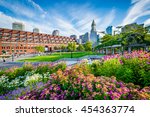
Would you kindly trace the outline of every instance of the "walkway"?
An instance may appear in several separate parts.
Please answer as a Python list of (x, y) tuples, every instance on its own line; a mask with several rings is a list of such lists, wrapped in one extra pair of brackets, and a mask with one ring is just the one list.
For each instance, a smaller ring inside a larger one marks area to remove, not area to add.
[[(63, 62), (64, 62), (68, 65), (66, 66), (71, 66), (80, 62), (81, 60), (86, 59), (93, 60), (102, 58), (102, 56), (94, 55), (89, 55), (91, 56), (86, 56), (79, 58), (67, 58), (61, 59), (57, 61), (53, 62), (28, 62), (26, 63), (31, 63), (32, 65), (47, 64), (53, 63), (56, 64)], [(10, 68), (15, 66), (20, 67), (22, 67), (23, 66), (25, 62), (0, 62), (0, 69)]]

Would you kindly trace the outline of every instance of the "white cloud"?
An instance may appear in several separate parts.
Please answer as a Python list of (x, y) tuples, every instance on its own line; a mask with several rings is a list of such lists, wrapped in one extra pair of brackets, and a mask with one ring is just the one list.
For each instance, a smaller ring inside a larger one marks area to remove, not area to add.
[(47, 12), (45, 11), (37, 4), (32, 0), (28, 0), (28, 2), (32, 4), (35, 9), (41, 12), (41, 17), (44, 18), (46, 17)]
[(144, 22), (145, 27), (146, 26), (149, 26), (150, 24), (150, 18), (148, 19)]
[(27, 17), (28, 18), (16, 17), (12, 15), (13, 16), (8, 16), (8, 15), (1, 12), (0, 13), (0, 27), (8, 28), (12, 28), (11, 24), (16, 21), (24, 23), (27, 31), (32, 31), (32, 29), (36, 27), (40, 29), (42, 31), (40, 32), (49, 33), (56, 29), (60, 30), (60, 34), (63, 35), (68, 36), (72, 34), (80, 35), (82, 34), (90, 31), (91, 27), (92, 20), (94, 19), (97, 25), (97, 30), (104, 30), (107, 26), (111, 24), (115, 17), (115, 9), (113, 9), (105, 15), (94, 9), (88, 4), (80, 5), (75, 5), (63, 4), (58, 4), (52, 8), (49, 8), (49, 10), (44, 10), (41, 6), (37, 4), (32, 0), (23, 0), (26, 2), (22, 3), (18, 0), (14, 1), (10, 0), (0, 0), (0, 6), (2, 6), (11, 11), (15, 14)]
[(103, 29), (110, 25), (113, 21), (115, 17), (116, 11), (117, 10), (113, 9), (102, 19), (102, 23), (101, 21), (99, 27), (101, 29)]
[(123, 25), (129, 24), (135, 22), (138, 18), (148, 15), (150, 15), (150, 0), (132, 0), (131, 4), (132, 3), (133, 4), (129, 10), (127, 15), (123, 21), (122, 24)]
[(33, 28), (37, 27), (38, 28), (42, 31), (40, 32), (46, 33), (50, 33), (50, 32), (52, 29), (46, 24), (40, 24), (29, 21), (17, 19), (7, 15), (1, 12), (0, 13), (0, 27), (5, 28), (11, 29), (9, 28), (12, 27), (12, 23), (15, 22), (22, 22), (25, 26), (25, 30), (27, 31), (31, 31), (32, 33)]
[(10, 10), (14, 13), (20, 16), (24, 16), (25, 17), (35, 19), (33, 18), (38, 19), (39, 17), (43, 18), (41, 17), (45, 17), (46, 12), (37, 4), (31, 0), (26, 0), (22, 1), (18, 0), (15, 0), (15, 3), (14, 0), (0, 0), (0, 6), (2, 6)]
[(141, 0), (132, 0), (131, 3), (133, 4), (140, 1)]

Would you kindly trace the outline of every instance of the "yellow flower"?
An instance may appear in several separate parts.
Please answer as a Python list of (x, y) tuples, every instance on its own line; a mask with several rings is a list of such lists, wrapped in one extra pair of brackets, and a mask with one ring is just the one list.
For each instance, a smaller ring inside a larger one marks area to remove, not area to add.
[(107, 92), (108, 90), (105, 85), (102, 89), (103, 92)]
[(99, 84), (96, 84), (96, 88), (98, 89), (103, 87)]

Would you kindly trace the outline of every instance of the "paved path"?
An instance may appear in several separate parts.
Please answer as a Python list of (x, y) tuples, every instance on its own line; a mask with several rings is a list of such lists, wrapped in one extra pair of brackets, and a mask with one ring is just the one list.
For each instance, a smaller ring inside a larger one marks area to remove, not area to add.
[[(32, 65), (47, 64), (53, 63), (56, 64), (63, 62), (64, 62), (68, 65), (66, 66), (71, 66), (78, 63), (82, 60), (85, 59), (89, 59), (90, 61), (94, 59), (98, 59), (102, 58), (102, 56), (92, 55), (88, 56), (86, 56), (79, 58), (74, 58), (70, 59), (72, 58), (67, 58), (61, 59), (57, 61), (53, 62), (25, 62), (27, 63), (31, 63)], [(10, 68), (15, 66), (19, 67), (21, 67), (26, 63), (24, 62), (0, 62), (0, 69)]]

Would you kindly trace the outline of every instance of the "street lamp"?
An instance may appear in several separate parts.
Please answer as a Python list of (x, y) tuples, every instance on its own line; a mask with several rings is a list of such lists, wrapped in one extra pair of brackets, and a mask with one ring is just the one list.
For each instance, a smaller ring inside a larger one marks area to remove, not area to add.
[(73, 58), (72, 55), (72, 49), (71, 52), (71, 58)]
[(12, 63), (14, 60), (14, 49), (12, 49)]

